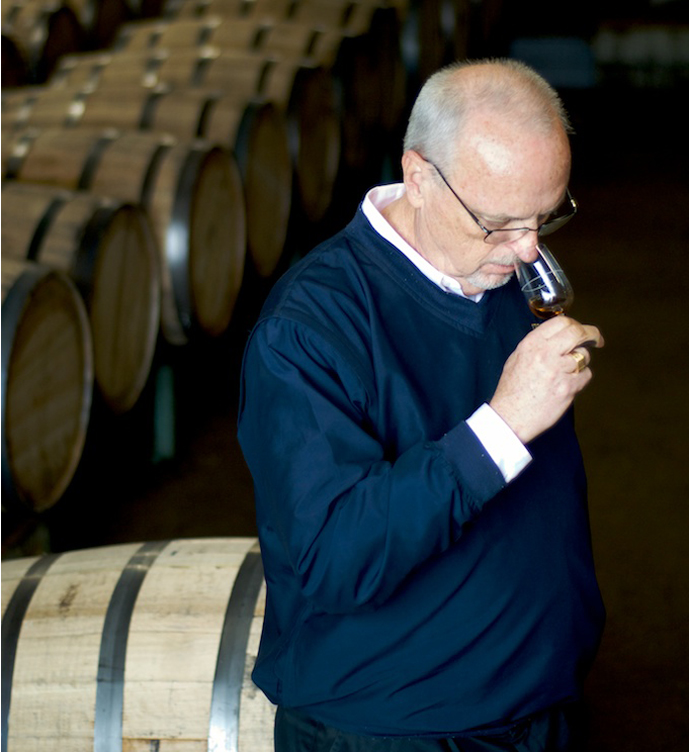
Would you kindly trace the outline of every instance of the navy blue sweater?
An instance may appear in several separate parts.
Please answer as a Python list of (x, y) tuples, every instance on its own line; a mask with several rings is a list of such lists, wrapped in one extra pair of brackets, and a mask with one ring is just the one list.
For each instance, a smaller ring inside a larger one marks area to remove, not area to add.
[(534, 321), (514, 283), (486, 294), (479, 304), (441, 291), (374, 230), (360, 210), (346, 229), (305, 257), (276, 284), (251, 335), (244, 358), (238, 437), (255, 483), (257, 520), (268, 589), (266, 614), (254, 680), (273, 702), (298, 709), (341, 729), (371, 735), (445, 735), (520, 718), (541, 709), (577, 698), (598, 644), (603, 622), (603, 609), (593, 567), (582, 462), (570, 413), (529, 446), (534, 461), (508, 485), (465, 421), (494, 391), (504, 363)]

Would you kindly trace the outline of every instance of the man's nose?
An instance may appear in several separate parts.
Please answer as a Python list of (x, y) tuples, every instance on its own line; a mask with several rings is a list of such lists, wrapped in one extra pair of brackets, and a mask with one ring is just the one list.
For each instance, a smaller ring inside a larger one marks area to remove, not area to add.
[(539, 242), (539, 238), (536, 230), (529, 230), (511, 244), (515, 253), (521, 261), (528, 263), (535, 261), (538, 256), (537, 246)]

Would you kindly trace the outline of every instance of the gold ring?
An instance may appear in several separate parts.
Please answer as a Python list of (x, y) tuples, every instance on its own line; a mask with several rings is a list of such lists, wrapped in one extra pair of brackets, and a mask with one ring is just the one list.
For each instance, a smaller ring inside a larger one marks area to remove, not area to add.
[(586, 358), (584, 354), (577, 351), (573, 351), (568, 354), (575, 360), (577, 373), (581, 372), (583, 369), (587, 367)]

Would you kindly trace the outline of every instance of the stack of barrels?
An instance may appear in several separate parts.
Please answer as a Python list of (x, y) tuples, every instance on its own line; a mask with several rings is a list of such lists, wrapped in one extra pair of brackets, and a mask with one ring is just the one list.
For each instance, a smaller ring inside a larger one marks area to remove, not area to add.
[[(36, 518), (62, 499), (82, 461), (96, 402), (111, 416), (129, 416), (140, 402), (161, 351), (195, 358), (194, 342), (218, 341), (229, 328), (248, 280), (264, 291), (284, 266), (289, 232), (321, 222), (336, 201), (336, 182), (369, 168), (386, 136), (398, 135), (410, 84), (450, 58), (463, 57), (468, 0), (158, 0), (9, 0), (3, 3), (2, 180), (2, 510)], [(222, 749), (255, 752), (272, 749), (273, 707), (249, 680), (262, 626), (265, 588), (256, 540), (207, 539), (130, 544), (3, 562), (2, 749), (127, 748)]]
[[(198, 339), (218, 338), (228, 329), (245, 278), (272, 281), (280, 267), (291, 227), (319, 223), (332, 204), (336, 179), (367, 164), (374, 133), (391, 134), (403, 117), (409, 75), (452, 46), (464, 23), (468, 1), (420, 3), (394, 0), (170, 0), (165, 4), (150, 0), (14, 0), (3, 5), (2, 188), (3, 320), (2, 356), (3, 492), (18, 505), (38, 512), (54, 505), (68, 485), (80, 458), (94, 391), (113, 414), (128, 413), (139, 400), (161, 343), (177, 352)], [(5, 79), (6, 58), (17, 58)]]

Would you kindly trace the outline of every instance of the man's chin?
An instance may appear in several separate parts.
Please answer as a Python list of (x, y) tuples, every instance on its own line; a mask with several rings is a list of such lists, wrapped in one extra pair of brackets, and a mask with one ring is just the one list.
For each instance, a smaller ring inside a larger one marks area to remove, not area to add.
[(512, 271), (505, 274), (495, 274), (477, 273), (468, 278), (467, 281), (476, 288), (487, 291), (499, 288), (507, 284), (515, 272)]

